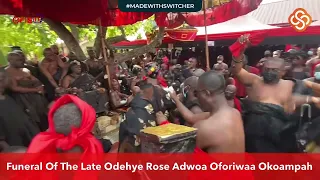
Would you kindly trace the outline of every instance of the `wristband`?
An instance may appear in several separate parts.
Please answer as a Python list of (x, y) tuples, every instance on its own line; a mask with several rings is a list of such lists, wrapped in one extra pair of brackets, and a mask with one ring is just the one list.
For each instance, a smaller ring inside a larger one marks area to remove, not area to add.
[(160, 126), (163, 125), (169, 124), (171, 123), (167, 120), (159, 124)]
[(242, 63), (244, 58), (242, 56), (242, 59), (238, 61), (239, 60), (236, 60), (233, 56), (232, 58), (233, 62), (238, 63)]

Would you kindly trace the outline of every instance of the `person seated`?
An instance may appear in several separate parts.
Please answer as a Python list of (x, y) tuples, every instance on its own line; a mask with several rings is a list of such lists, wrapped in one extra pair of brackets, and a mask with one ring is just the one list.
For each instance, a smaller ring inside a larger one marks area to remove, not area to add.
[(107, 109), (106, 105), (108, 104), (108, 98), (104, 88), (100, 88), (98, 83), (97, 83), (95, 78), (89, 74), (85, 72), (82, 72), (81, 65), (78, 61), (74, 61), (70, 62), (69, 70), (69, 74), (64, 78), (62, 84), (62, 88), (66, 89), (68, 93), (72, 94), (77, 95), (82, 99), (94, 107), (97, 112), (98, 113), (106, 111)]
[(124, 94), (120, 92), (120, 86), (119, 82), (115, 79), (112, 79), (111, 83), (112, 87), (111, 86), (112, 90), (110, 90), (111, 99), (112, 107), (116, 109), (122, 108), (130, 103), (131, 99), (127, 99), (129, 98), (129, 95)]
[(105, 68), (105, 64), (103, 60), (104, 59), (98, 59), (96, 58), (96, 54), (95, 50), (91, 47), (89, 47), (87, 48), (87, 52), (89, 56), (89, 57), (85, 62), (88, 68), (88, 73), (94, 77), (96, 77), (100, 75), (104, 70)]
[(48, 127), (47, 120), (47, 116), (48, 108), (47, 110), (48, 103), (44, 95), (44, 89), (42, 83), (36, 78), (30, 74), (30, 71), (26, 71), (24, 64), (25, 64), (25, 57), (20, 54), (14, 52), (10, 52), (8, 56), (9, 65), (6, 69), (6, 71), (11, 78), (10, 79), (11, 81), (9, 89), (10, 89), (10, 94), (26, 113), (29, 117), (30, 121), (36, 126), (40, 128), (41, 131), (45, 131)]
[(73, 60), (75, 61), (70, 62), (68, 74), (63, 79), (62, 83), (62, 87), (66, 89), (72, 88), (76, 88), (80, 91), (90, 91), (96, 89), (99, 85), (95, 80), (95, 78), (91, 75), (82, 71), (81, 65), (79, 61)]
[(39, 133), (39, 128), (31, 123), (26, 114), (20, 106), (9, 96), (5, 94), (5, 90), (8, 86), (9, 82), (8, 74), (4, 69), (0, 69), (0, 110), (1, 108), (0, 115), (0, 146), (4, 147), (5, 146), (23, 146), (27, 147), (30, 143), (34, 136)]
[[(50, 153), (54, 154), (61, 153), (81, 153), (82, 158), (81, 159), (91, 163), (98, 161), (98, 157), (104, 154), (102, 144), (92, 133), (96, 119), (96, 114), (94, 109), (88, 104), (76, 96), (70, 95), (64, 95), (56, 101), (50, 110), (48, 119), (49, 123), (48, 131), (39, 133), (32, 141), (26, 153), (33, 153), (39, 156), (39, 159), (46, 155), (42, 153)], [(90, 173), (90, 176), (94, 178), (97, 174), (96, 173), (87, 171), (81, 173), (75, 172), (73, 179), (81, 179), (80, 175), (84, 173)], [(93, 157), (89, 160), (83, 158), (89, 156)], [(48, 176), (48, 172), (45, 172), (44, 176)], [(54, 173), (50, 175), (56, 176), (56, 173)], [(93, 153), (96, 156), (91, 156)], [(25, 174), (31, 176), (31, 174)]]

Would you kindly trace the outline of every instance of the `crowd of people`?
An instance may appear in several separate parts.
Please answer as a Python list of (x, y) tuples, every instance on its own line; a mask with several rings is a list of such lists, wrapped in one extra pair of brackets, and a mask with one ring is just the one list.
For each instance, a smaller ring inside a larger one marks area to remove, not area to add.
[[(200, 67), (197, 57), (189, 57), (182, 65), (159, 50), (157, 54), (149, 53), (127, 61), (126, 66), (110, 65), (110, 75), (106, 76), (104, 59), (98, 59), (92, 47), (88, 49), (88, 60), (81, 62), (73, 56), (65, 57), (61, 55), (56, 45), (43, 50), (44, 59), (36, 65), (27, 62), (22, 50), (14, 50), (8, 54), (8, 66), (0, 69), (0, 138), (1, 150), (5, 152), (11, 147), (27, 148), (26, 152), (84, 152), (99, 153), (115, 151), (122, 152), (141, 152), (140, 131), (145, 128), (173, 123), (197, 128), (196, 145), (196, 152), (212, 153), (217, 152), (235, 153), (248, 152), (302, 152), (311, 151), (307, 144), (320, 144), (318, 125), (320, 113), (320, 48), (307, 51), (294, 49), (285, 52), (278, 50), (273, 52), (267, 51), (255, 67), (248, 65), (248, 59), (243, 50), (238, 56), (234, 56), (228, 66), (222, 54), (217, 57), (217, 63), (205, 70)], [(95, 137), (92, 133), (97, 116), (109, 110), (123, 109), (124, 114), (119, 131), (119, 142), (113, 144), (109, 141)], [(237, 40), (242, 44), (251, 45), (247, 35), (243, 35)], [(304, 113), (304, 107), (312, 113)], [(109, 77), (111, 84), (106, 83)]]

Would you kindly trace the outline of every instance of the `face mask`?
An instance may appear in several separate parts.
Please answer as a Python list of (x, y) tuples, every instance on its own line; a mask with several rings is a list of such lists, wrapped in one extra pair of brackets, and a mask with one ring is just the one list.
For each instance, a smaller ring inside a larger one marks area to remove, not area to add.
[(315, 72), (314, 77), (315, 75), (315, 79), (320, 80), (320, 72)]
[(279, 73), (278, 71), (270, 70), (264, 70), (262, 73), (262, 78), (263, 76), (264, 83), (269, 84), (276, 84), (278, 83), (280, 79), (279, 77)]
[(187, 93), (188, 93), (187, 87), (183, 87), (182, 89), (182, 93), (185, 98), (187, 97)]
[(308, 51), (308, 55), (311, 56), (313, 55), (313, 51)]

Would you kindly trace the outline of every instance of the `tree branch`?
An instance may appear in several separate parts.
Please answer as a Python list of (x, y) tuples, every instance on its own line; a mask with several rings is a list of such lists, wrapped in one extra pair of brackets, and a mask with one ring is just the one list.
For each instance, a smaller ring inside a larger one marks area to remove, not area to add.
[(86, 58), (86, 57), (81, 48), (78, 42), (69, 30), (60, 22), (56, 22), (46, 18), (43, 20), (49, 25), (50, 29), (54, 31), (64, 42), (70, 51), (73, 51), (79, 60), (85, 60)]
[(121, 63), (130, 60), (135, 57), (151, 51), (155, 48), (161, 44), (164, 36), (164, 27), (160, 27), (156, 37), (155, 38), (150, 44), (144, 46), (133, 50), (127, 53), (123, 54), (115, 54), (115, 58), (117, 61), (116, 63), (120, 64)]

